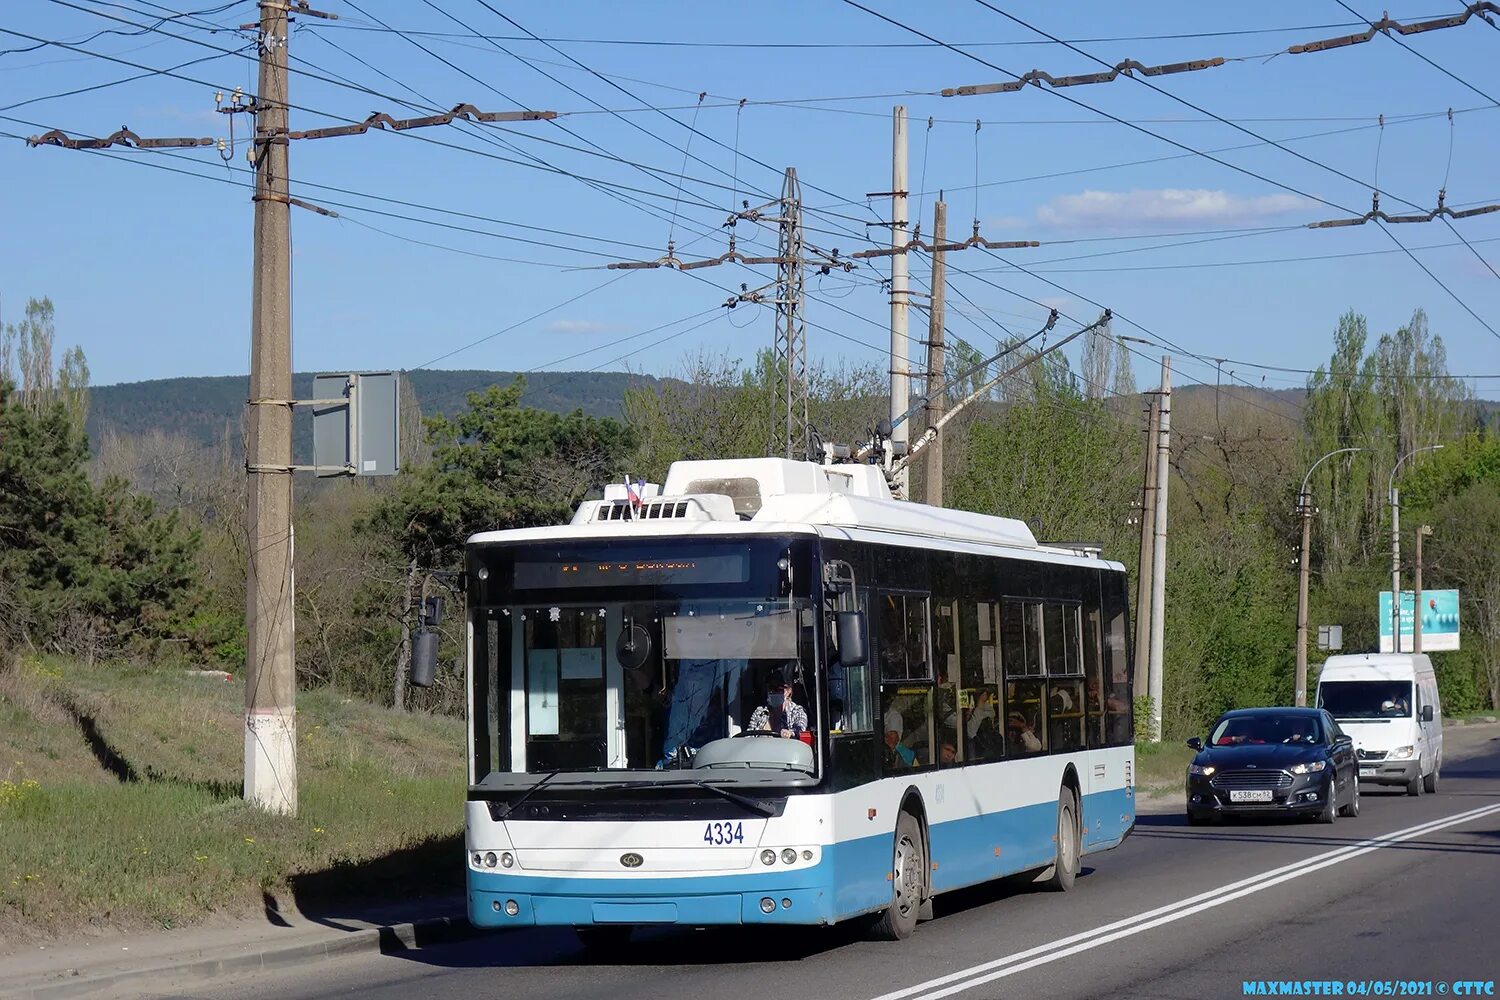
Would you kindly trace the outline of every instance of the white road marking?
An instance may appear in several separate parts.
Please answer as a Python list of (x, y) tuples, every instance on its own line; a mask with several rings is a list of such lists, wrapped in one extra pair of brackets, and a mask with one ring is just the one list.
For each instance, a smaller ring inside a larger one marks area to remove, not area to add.
[(920, 1000), (936, 1000), (1161, 926), (1392, 845), (1427, 834), (1499, 813), (1500, 805), (1496, 803), (1373, 838), (1265, 872), (1136, 915), (874, 998), (874, 1000), (901, 1000), (919, 995)]

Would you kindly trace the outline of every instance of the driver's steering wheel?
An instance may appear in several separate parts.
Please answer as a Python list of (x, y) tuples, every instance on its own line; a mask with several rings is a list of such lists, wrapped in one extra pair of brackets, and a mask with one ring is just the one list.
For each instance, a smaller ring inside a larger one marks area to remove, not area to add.
[(779, 738), (779, 733), (771, 730), (743, 730), (735, 734), (733, 738), (754, 737), (767, 737), (774, 736)]

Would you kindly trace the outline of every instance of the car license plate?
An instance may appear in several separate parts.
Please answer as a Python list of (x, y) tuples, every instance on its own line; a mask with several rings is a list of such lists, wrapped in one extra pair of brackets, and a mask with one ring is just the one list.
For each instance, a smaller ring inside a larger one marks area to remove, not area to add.
[(1256, 802), (1272, 802), (1273, 794), (1271, 790), (1231, 790), (1230, 795), (1230, 801), (1251, 803)]
[(1377, 768), (1372, 766), (1370, 767), (1360, 767), (1359, 772), (1360, 776), (1374, 776), (1377, 772)]

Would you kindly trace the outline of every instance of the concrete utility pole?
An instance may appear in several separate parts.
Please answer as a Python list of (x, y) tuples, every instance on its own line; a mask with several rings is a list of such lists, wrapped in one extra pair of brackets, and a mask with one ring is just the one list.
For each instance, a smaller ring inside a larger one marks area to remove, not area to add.
[(1392, 634), (1392, 652), (1401, 652), (1400, 621), (1400, 593), (1399, 492), (1395, 484), (1395, 479), (1400, 468), (1407, 460), (1420, 453), (1443, 449), (1443, 445), (1439, 444), (1416, 449), (1398, 458), (1394, 465), (1388, 478), (1388, 493), (1391, 510), (1392, 582), (1391, 592), (1392, 596), (1391, 618)]
[[(892, 218), (892, 251), (890, 307), (890, 420), (893, 426), (890, 443), (893, 452), (903, 452), (909, 441), (909, 422), (903, 419), (909, 407), (908, 307), (909, 301), (907, 245), (909, 238), (907, 161), (908, 155), (907, 116), (905, 106), (896, 106), (893, 110)], [(903, 463), (895, 473), (893, 486), (900, 497), (909, 498), (909, 469)]]
[(1298, 495), (1298, 510), (1301, 521), (1301, 545), (1299, 559), (1299, 580), (1296, 643), (1296, 665), (1294, 695), (1294, 704), (1299, 707), (1306, 706), (1307, 672), (1307, 638), (1309, 609), (1310, 535), (1312, 518), (1315, 511), (1312, 503), (1309, 485), (1314, 471), (1324, 461), (1337, 455), (1362, 451), (1361, 447), (1351, 447), (1336, 450), (1322, 456), (1308, 470)]
[(1134, 691), (1149, 691), (1150, 675), (1150, 629), (1152, 598), (1152, 574), (1155, 539), (1154, 531), (1157, 457), (1160, 426), (1160, 397), (1154, 393), (1148, 393), (1147, 424), (1145, 455), (1145, 472), (1142, 496), (1140, 545), (1136, 609)]
[(1160, 742), (1162, 735), (1162, 695), (1164, 664), (1164, 590), (1166, 570), (1166, 552), (1170, 458), (1171, 356), (1163, 356), (1159, 402), (1159, 424), (1154, 523), (1153, 527), (1154, 547), (1153, 553), (1149, 688), (1152, 742)]
[[(945, 253), (941, 248), (932, 251), (931, 302), (929, 322), (927, 383), (926, 387), (928, 427), (938, 427), (946, 409), (945, 356), (944, 332), (946, 276)], [(926, 498), (929, 505), (940, 507), (944, 505), (944, 467), (943, 436), (940, 428), (926, 450)], [(934, 247), (941, 247), (946, 239), (946, 203), (940, 200), (934, 203)]]
[(1401, 649), (1401, 641), (1399, 625), (1400, 619), (1399, 526), (1399, 497), (1397, 488), (1393, 485), (1388, 489), (1391, 509), (1392, 531), (1391, 591), (1392, 597), (1391, 617), (1392, 633), (1392, 651), (1399, 653)]
[(1432, 535), (1432, 527), (1422, 524), (1417, 530), (1415, 538), (1414, 593), (1414, 630), (1413, 653), (1422, 653), (1422, 647), (1423, 541), (1424, 536)]
[(253, 151), (255, 160), (253, 293), (248, 455), (248, 533), (247, 638), (244, 797), (249, 802), (270, 812), (294, 815), (297, 810), (292, 514), (293, 478), (291, 447), (292, 420), (290, 242), (288, 155), (288, 21), (286, 4), (262, 0), (260, 8), (259, 72)]

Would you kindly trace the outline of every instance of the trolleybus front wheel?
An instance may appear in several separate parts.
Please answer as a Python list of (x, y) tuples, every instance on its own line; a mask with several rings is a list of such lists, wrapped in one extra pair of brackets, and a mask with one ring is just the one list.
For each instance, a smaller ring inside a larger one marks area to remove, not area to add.
[(1080, 844), (1078, 814), (1078, 801), (1071, 788), (1065, 786), (1060, 795), (1057, 814), (1056, 857), (1054, 864), (1042, 873), (1040, 880), (1044, 888), (1054, 891), (1067, 891), (1073, 887), (1080, 865)]
[(926, 890), (926, 874), (928, 866), (925, 843), (920, 823), (911, 813), (903, 810), (899, 815), (895, 830), (892, 865), (892, 899), (886, 910), (877, 917), (871, 927), (871, 936), (881, 940), (902, 940), (912, 934), (918, 922)]

